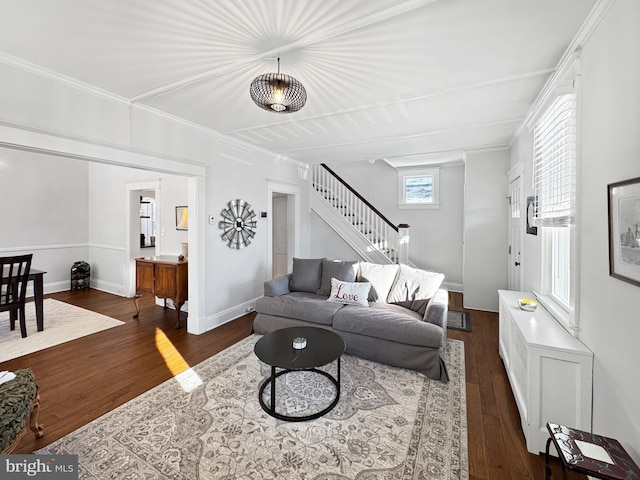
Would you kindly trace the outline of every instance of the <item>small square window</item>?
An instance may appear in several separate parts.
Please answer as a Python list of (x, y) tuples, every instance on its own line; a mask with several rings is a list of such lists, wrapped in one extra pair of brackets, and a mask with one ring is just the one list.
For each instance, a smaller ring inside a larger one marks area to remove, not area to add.
[(404, 196), (405, 194), (405, 203), (433, 203), (433, 176), (417, 176), (415, 177), (405, 177)]
[(429, 169), (410, 170), (398, 171), (398, 208), (439, 208), (439, 197), (438, 192), (439, 172), (439, 168), (427, 168)]

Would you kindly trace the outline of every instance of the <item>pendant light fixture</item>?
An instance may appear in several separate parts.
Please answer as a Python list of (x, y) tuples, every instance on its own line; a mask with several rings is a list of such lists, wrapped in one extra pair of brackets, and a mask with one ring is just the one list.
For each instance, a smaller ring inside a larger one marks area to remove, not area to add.
[(291, 76), (280, 73), (280, 58), (278, 58), (278, 72), (264, 74), (257, 77), (253, 80), (250, 86), (250, 94), (252, 99), (256, 105), (265, 110), (277, 113), (290, 113), (298, 111), (305, 105), (307, 97), (306, 91), (304, 87), (298, 80)]

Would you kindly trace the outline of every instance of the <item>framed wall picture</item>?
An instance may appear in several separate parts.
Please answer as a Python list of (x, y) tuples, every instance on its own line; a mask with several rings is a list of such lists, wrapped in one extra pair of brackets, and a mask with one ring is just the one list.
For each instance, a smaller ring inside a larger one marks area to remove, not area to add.
[(611, 276), (635, 285), (640, 286), (640, 177), (608, 185), (608, 214), (609, 236), (609, 268)]
[(526, 213), (526, 234), (537, 235), (538, 227), (531, 225), (533, 219), (535, 206), (536, 206), (536, 196), (527, 196)]
[(175, 206), (176, 216), (176, 230), (188, 230), (188, 206)]

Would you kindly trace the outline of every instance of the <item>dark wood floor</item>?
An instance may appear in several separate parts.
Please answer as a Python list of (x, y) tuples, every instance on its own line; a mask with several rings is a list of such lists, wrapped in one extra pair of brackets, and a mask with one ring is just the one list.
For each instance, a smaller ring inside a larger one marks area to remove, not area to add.
[[(176, 312), (154, 305), (151, 298), (142, 298), (140, 319), (133, 319), (134, 306), (131, 300), (94, 290), (83, 292), (63, 292), (47, 296), (122, 320), (127, 324), (0, 364), (0, 370), (14, 370), (24, 367), (32, 367), (41, 390), (42, 405), (39, 419), (45, 426), (45, 437), (36, 440), (29, 431), (14, 453), (30, 453), (50, 443), (172, 377), (172, 372), (182, 364), (194, 365), (235, 343), (250, 334), (254, 314), (249, 314), (202, 335), (188, 335), (184, 329), (174, 330)], [(449, 330), (449, 337), (464, 341), (465, 349), (470, 479), (544, 479), (544, 457), (527, 453), (518, 413), (498, 351), (498, 327), (497, 314), (470, 310), (473, 333)], [(451, 293), (450, 308), (463, 311), (461, 294)], [(171, 357), (161, 355), (157, 342), (163, 342), (175, 349)], [(553, 462), (554, 478), (560, 478), (561, 474), (558, 464)], [(580, 475), (569, 474), (570, 479), (585, 479)]]

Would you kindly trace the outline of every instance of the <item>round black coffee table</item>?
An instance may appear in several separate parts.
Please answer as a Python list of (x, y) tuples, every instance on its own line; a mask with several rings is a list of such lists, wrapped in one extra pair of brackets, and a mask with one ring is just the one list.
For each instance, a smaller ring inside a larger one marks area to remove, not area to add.
[[(345, 343), (341, 336), (327, 329), (312, 327), (290, 327), (271, 332), (259, 339), (254, 348), (255, 355), (263, 362), (271, 366), (271, 375), (262, 384), (259, 391), (259, 402), (264, 411), (275, 418), (293, 422), (310, 420), (321, 417), (333, 409), (340, 399), (340, 358), (345, 349)], [(336, 389), (336, 395), (330, 405), (318, 412), (304, 416), (290, 416), (276, 412), (276, 378), (291, 372), (300, 370), (309, 371), (323, 375), (331, 381)], [(337, 360), (337, 373), (335, 377), (317, 368), (328, 364)], [(293, 340), (296, 336), (306, 338), (307, 346), (299, 350), (293, 348)], [(270, 396), (270, 406), (263, 401), (263, 392), (270, 383), (271, 387)], [(283, 370), (276, 372), (277, 367)]]

